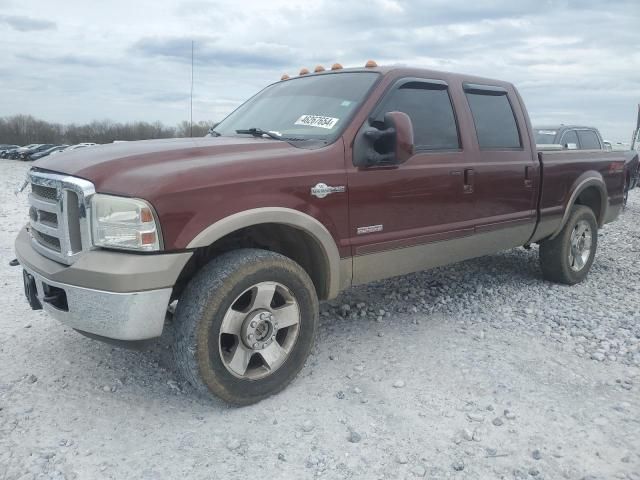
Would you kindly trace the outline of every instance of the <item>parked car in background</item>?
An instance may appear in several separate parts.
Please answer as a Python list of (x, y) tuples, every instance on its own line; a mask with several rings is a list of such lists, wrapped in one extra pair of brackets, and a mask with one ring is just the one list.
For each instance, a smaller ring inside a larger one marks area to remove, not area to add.
[(566, 125), (559, 125), (534, 127), (534, 133), (536, 144), (541, 145), (561, 145), (563, 150), (606, 150), (604, 142), (597, 128), (584, 126)]
[(26, 150), (22, 151), (19, 155), (18, 159), (25, 161), (30, 160), (31, 155), (47, 150), (55, 146), (56, 145), (50, 144), (41, 144)]
[(68, 148), (68, 145), (58, 145), (36, 152), (29, 155), (28, 159), (34, 161), (38, 159), (49, 155), (55, 152), (59, 152)]
[(7, 151), (4, 157), (2, 158), (14, 159), (18, 159), (22, 152), (26, 151), (32, 148), (36, 147), (41, 144), (31, 144), (20, 147)]
[(4, 144), (0, 144), (0, 158), (4, 158), (5, 152), (19, 148), (19, 145)]
[(9, 157), (13, 151), (20, 147), (18, 146), (19, 147), (7, 148), (0, 150), (0, 157), (1, 159), (5, 159), (9, 158)]

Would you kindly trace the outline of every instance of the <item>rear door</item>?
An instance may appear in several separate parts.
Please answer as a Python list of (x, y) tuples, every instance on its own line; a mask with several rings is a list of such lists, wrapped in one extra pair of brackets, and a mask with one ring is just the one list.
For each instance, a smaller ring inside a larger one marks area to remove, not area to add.
[(529, 239), (535, 228), (537, 217), (536, 205), (539, 176), (539, 164), (532, 151), (528, 119), (513, 88), (499, 86), (464, 83), (463, 88), (471, 118), (470, 125), (475, 125), (476, 140), (473, 167), (475, 235), (484, 235), (484, 239), (492, 240), (496, 251), (524, 244)]

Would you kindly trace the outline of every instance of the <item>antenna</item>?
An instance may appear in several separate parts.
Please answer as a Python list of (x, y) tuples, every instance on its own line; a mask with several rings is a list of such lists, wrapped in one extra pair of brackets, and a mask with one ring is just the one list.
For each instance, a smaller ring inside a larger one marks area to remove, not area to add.
[(194, 77), (194, 42), (192, 39), (191, 52), (191, 83), (190, 106), (190, 137), (193, 137), (193, 99)]

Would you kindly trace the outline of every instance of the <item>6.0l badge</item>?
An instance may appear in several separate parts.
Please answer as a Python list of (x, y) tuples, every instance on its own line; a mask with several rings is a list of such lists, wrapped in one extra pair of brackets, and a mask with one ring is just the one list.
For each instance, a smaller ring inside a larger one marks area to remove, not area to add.
[(335, 193), (343, 193), (347, 190), (345, 186), (329, 186), (324, 183), (319, 183), (311, 188), (311, 195), (312, 195), (318, 198), (324, 198), (330, 194)]

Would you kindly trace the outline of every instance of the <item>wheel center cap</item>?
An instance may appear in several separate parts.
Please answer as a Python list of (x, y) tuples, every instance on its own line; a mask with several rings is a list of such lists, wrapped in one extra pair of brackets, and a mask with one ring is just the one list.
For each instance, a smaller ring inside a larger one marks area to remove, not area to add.
[(277, 330), (277, 325), (272, 313), (266, 310), (259, 310), (249, 314), (243, 323), (241, 333), (241, 337), (244, 344), (249, 348), (256, 350), (264, 349), (274, 341)]

